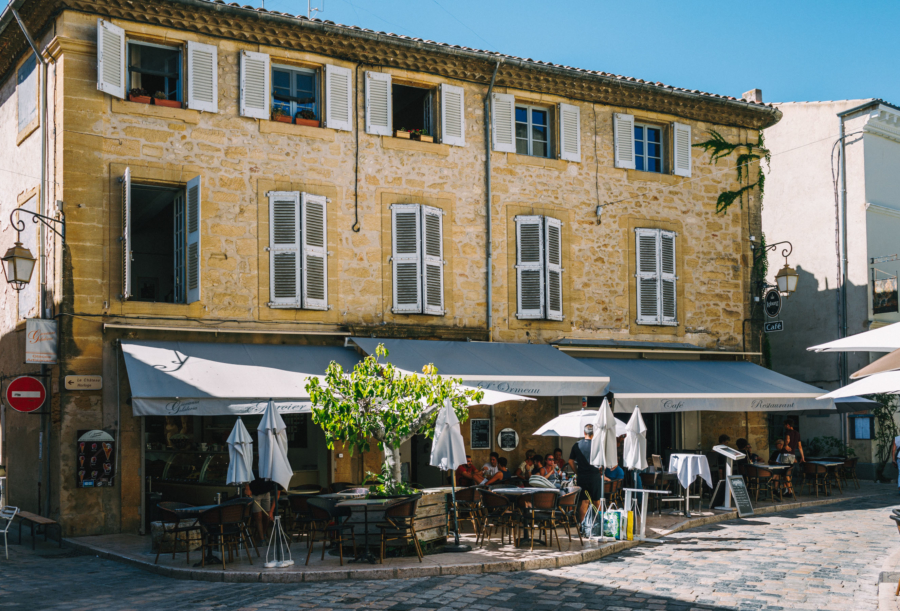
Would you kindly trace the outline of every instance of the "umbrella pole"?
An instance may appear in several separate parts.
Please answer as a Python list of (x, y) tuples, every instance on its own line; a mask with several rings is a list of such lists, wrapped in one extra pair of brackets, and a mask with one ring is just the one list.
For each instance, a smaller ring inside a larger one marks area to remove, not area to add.
[(451, 470), (451, 486), (452, 508), (454, 520), (454, 525), (455, 529), (454, 534), (454, 544), (452, 545), (448, 543), (444, 547), (444, 552), (468, 552), (472, 550), (471, 546), (460, 543), (458, 525), (458, 516), (455, 493), (455, 485), (456, 481), (455, 476), (455, 470)]

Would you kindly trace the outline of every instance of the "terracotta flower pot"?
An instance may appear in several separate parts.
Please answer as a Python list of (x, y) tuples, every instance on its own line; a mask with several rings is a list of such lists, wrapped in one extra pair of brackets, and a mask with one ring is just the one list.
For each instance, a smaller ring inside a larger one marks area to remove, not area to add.
[(292, 123), (292, 119), (290, 116), (280, 115), (272, 115), (273, 120), (280, 122), (288, 123)]
[(312, 127), (320, 127), (320, 121), (313, 119), (305, 119), (298, 117), (294, 120), (297, 125), (302, 125)]
[(182, 108), (182, 104), (180, 101), (163, 99), (158, 99), (154, 98), (154, 104), (160, 106), (172, 108)]
[(128, 100), (132, 102), (146, 104), (151, 104), (152, 100), (150, 96), (137, 96), (129, 95)]

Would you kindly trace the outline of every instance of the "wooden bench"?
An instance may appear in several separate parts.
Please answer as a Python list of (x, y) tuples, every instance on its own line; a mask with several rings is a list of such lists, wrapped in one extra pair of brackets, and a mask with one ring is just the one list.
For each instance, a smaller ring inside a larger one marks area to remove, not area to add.
[(47, 532), (49, 527), (54, 526), (58, 529), (58, 535), (59, 547), (62, 547), (61, 527), (59, 523), (51, 519), (43, 517), (33, 513), (25, 511), (20, 511), (15, 517), (21, 521), (19, 524), (19, 540), (18, 542), (21, 546), (21, 539), (23, 527), (23, 522), (29, 522), (31, 526), (32, 548), (34, 551), (36, 538), (35, 535), (35, 526), (38, 526), (38, 534), (40, 534), (40, 528), (43, 527), (44, 540), (47, 541)]

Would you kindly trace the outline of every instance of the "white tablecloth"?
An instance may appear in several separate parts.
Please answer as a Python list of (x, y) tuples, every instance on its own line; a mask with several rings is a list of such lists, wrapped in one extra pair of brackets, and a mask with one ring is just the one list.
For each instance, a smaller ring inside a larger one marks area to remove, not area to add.
[(702, 477), (709, 487), (712, 487), (710, 470), (707, 458), (703, 455), (687, 454), (675, 454), (671, 455), (668, 473), (677, 473), (678, 482), (685, 488), (688, 488), (698, 476)]

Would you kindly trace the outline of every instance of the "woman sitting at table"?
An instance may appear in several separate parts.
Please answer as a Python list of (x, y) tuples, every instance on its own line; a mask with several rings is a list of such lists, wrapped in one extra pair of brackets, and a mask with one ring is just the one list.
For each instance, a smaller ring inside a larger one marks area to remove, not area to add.
[(538, 474), (550, 481), (559, 480), (560, 478), (560, 473), (555, 463), (555, 459), (554, 454), (547, 454), (544, 459), (544, 465)]
[(500, 457), (498, 460), (498, 471), (484, 484), (489, 486), (492, 485), (510, 480), (515, 475), (507, 469), (508, 461), (506, 457)]

